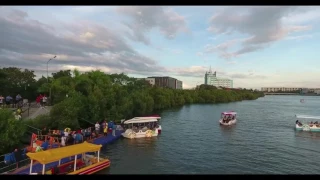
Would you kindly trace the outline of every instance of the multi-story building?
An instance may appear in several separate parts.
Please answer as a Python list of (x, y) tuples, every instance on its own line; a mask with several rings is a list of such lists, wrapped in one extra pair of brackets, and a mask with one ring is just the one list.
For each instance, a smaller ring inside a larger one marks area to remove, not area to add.
[(155, 85), (155, 78), (144, 78), (147, 82), (153, 86)]
[(212, 74), (211, 68), (211, 66), (209, 70), (209, 71), (205, 73), (205, 77), (204, 82), (206, 85), (212, 85), (218, 87), (232, 88), (233, 88), (233, 80), (228, 79), (224, 78), (218, 78), (217, 75), (216, 71), (213, 73)]
[(183, 85), (182, 81), (178, 80), (176, 80), (176, 88), (174, 89), (183, 89)]
[(149, 77), (145, 79), (154, 79), (154, 85), (161, 87), (166, 87), (174, 89), (182, 89), (182, 83), (183, 85), (182, 81), (180, 81), (174, 78), (166, 76), (167, 77)]

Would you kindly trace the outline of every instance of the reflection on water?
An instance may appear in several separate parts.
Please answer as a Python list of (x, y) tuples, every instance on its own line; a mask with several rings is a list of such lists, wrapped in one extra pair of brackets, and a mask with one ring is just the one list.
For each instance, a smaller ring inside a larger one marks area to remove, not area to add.
[[(149, 138), (142, 138), (132, 139), (122, 138), (116, 142), (112, 144), (103, 147), (102, 152), (103, 154), (107, 154), (110, 158), (111, 164), (110, 168), (102, 171), (97, 174), (108, 174), (114, 172), (116, 172), (112, 174), (117, 174), (120, 170), (121, 174), (134, 174), (141, 173), (141, 167), (153, 167), (149, 165), (151, 165), (155, 155), (154, 153), (156, 148), (157, 142), (160, 137), (153, 137)], [(149, 170), (147, 169), (145, 168), (145, 170)]]
[(304, 131), (295, 131), (295, 136), (299, 138), (306, 138), (311, 139), (309, 138), (313, 139), (318, 140), (320, 141), (320, 132), (316, 132)]

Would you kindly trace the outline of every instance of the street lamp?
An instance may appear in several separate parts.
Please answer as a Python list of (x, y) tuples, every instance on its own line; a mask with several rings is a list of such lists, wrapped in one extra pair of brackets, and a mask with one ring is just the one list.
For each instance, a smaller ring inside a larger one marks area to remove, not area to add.
[(52, 60), (56, 58), (56, 56), (54, 56), (54, 57), (49, 59), (47, 62), (47, 83), (48, 81), (48, 63)]
[[(54, 57), (48, 60), (47, 63), (47, 84), (48, 82), (48, 63), (52, 60), (56, 58), (56, 56), (54, 56)], [(50, 94), (49, 96), (50, 104), (52, 103), (51, 100), (51, 86), (50, 85), (50, 90), (49, 94)]]

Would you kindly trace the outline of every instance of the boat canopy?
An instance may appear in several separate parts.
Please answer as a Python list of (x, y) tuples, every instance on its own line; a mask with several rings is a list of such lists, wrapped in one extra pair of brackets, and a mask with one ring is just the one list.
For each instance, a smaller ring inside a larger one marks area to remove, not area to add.
[(298, 119), (309, 119), (320, 120), (320, 116), (316, 116), (306, 115), (296, 115), (294, 116)]
[(135, 118), (128, 120), (124, 122), (124, 124), (128, 124), (139, 123), (144, 123), (153, 122), (157, 122), (158, 121), (157, 118), (145, 118), (147, 119), (143, 118), (144, 119), (138, 118)]
[(58, 161), (64, 158), (69, 157), (88, 152), (93, 152), (100, 151), (102, 145), (97, 145), (86, 142), (82, 142), (84, 143), (68, 146), (59, 148), (51, 149), (45, 151), (41, 151), (36, 153), (27, 153), (27, 155), (31, 160), (35, 160), (39, 162), (41, 164), (47, 164), (49, 163)]
[(136, 117), (132, 119), (148, 119), (152, 118), (161, 119), (161, 117), (159, 116), (150, 116), (146, 117)]
[(225, 115), (236, 115), (237, 113), (233, 111), (229, 111), (227, 112), (223, 112), (220, 114)]

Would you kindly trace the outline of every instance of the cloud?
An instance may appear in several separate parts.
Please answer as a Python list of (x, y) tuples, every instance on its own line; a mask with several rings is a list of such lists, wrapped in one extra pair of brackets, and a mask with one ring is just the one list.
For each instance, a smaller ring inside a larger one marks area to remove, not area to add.
[(130, 39), (140, 42), (144, 43), (146, 45), (151, 45), (150, 39), (145, 35), (153, 29), (159, 29), (162, 34), (168, 39), (174, 39), (178, 33), (183, 32), (188, 32), (188, 30), (185, 18), (174, 11), (172, 9), (159, 6), (123, 6), (117, 8), (117, 12), (129, 17), (129, 22), (123, 22), (130, 30), (131, 28), (131, 33), (128, 32), (127, 35)]
[(114, 71), (125, 70), (129, 72), (151, 72), (155, 71), (162, 72), (167, 70), (161, 66), (154, 60), (139, 53), (135, 50), (122, 38), (121, 34), (117, 34), (107, 27), (86, 21), (76, 22), (71, 22), (64, 24), (62, 23), (58, 26), (64, 27), (63, 31), (57, 31), (54, 27), (29, 18), (26, 12), (18, 10), (12, 10), (5, 13), (1, 13), (0, 20), (0, 32), (1, 36), (0, 47), (0, 62), (1, 66), (15, 66), (34, 69), (45, 69), (46, 63), (49, 58), (57, 55), (56, 59), (50, 62), (50, 67), (54, 69), (54, 67), (71, 66), (83, 67), (90, 66), (101, 68), (108, 68)]
[(298, 36), (289, 36), (285, 39), (288, 40), (298, 40), (309, 39), (313, 37), (313, 35), (302, 35)]
[[(211, 17), (210, 21), (210, 25), (207, 30), (218, 35), (227, 34), (238, 33), (248, 36), (244, 39), (230, 40), (221, 44), (217, 45), (212, 48), (205, 47), (205, 53), (218, 53), (222, 57), (227, 59), (262, 49), (267, 47), (271, 44), (282, 39), (283, 39), (291, 33), (310, 30), (312, 26), (292, 24), (290, 25), (283, 22), (284, 18), (298, 12), (302, 13), (298, 7), (290, 6), (274, 6), (270, 7), (264, 6), (266, 7), (250, 7), (244, 8), (234, 7), (226, 8), (220, 12)], [(230, 52), (230, 47), (234, 46), (236, 43), (240, 43), (241, 47), (237, 51)]]

